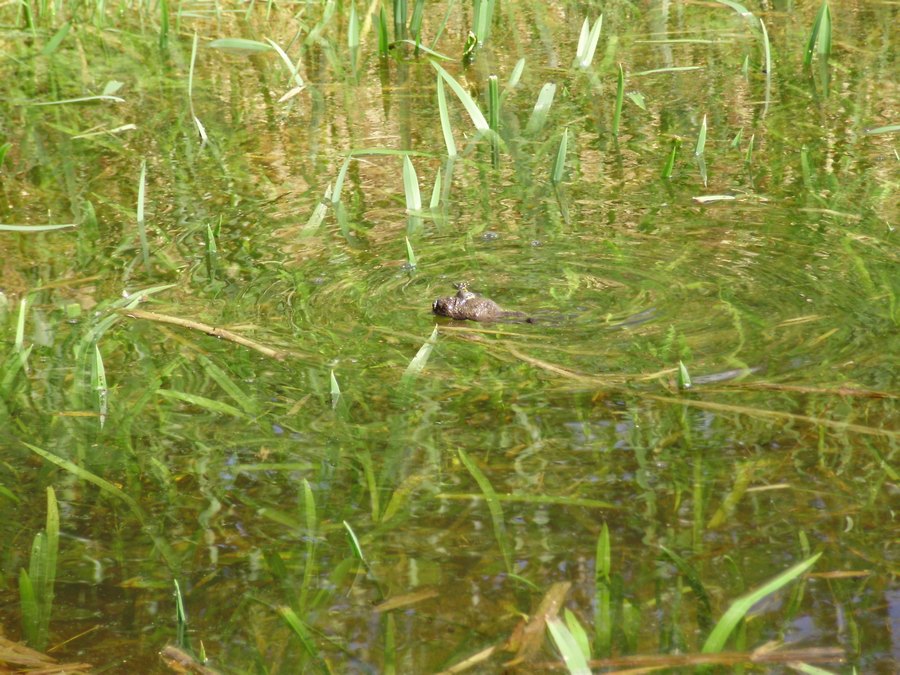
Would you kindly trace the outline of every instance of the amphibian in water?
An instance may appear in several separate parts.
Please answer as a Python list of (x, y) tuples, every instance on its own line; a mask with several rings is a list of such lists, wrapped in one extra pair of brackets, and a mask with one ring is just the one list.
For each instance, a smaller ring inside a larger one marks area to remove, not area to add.
[(504, 310), (494, 301), (469, 291), (466, 282), (456, 284), (458, 291), (455, 296), (439, 298), (434, 301), (432, 308), (434, 314), (458, 320), (487, 321), (508, 321), (534, 323), (533, 319), (522, 312)]

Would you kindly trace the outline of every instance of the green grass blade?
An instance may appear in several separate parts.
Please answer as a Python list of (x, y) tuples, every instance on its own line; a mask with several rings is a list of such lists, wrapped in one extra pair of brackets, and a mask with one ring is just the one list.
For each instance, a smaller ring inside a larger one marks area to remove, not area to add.
[(167, 389), (158, 389), (157, 394), (169, 399), (183, 402), (203, 409), (216, 414), (223, 414), (238, 418), (244, 418), (245, 416), (243, 412), (237, 408), (226, 403), (217, 400), (191, 393)]
[(586, 69), (590, 67), (594, 57), (602, 27), (603, 19), (602, 13), (596, 20), (588, 32), (589, 21), (586, 17), (582, 26), (581, 32), (576, 53), (575, 65), (579, 68)]
[(102, 429), (105, 423), (108, 406), (108, 390), (104, 364), (103, 363), (102, 355), (97, 344), (95, 344), (91, 373), (91, 383), (93, 391), (96, 393), (98, 406), (100, 428)]
[(513, 89), (517, 86), (523, 73), (526, 62), (526, 58), (522, 57), (517, 62), (507, 82), (506, 88), (504, 93)]
[(287, 606), (280, 606), (276, 610), (300, 641), (304, 649), (311, 659), (317, 672), (322, 673), (330, 673), (329, 669), (319, 653), (311, 634), (305, 623), (301, 620), (294, 610)]
[(771, 91), (773, 68), (770, 42), (767, 29), (762, 19), (759, 19), (759, 24), (762, 36), (764, 59), (765, 78), (764, 101), (764, 106), (761, 114), (762, 118), (766, 116), (771, 102)]
[(380, 57), (385, 58), (389, 55), (389, 31), (385, 8), (382, 6), (379, 13), (378, 20), (377, 34), (378, 38), (378, 52)]
[(564, 174), (566, 156), (567, 152), (568, 138), (568, 128), (565, 128), (560, 142), (552, 170), (551, 176), (551, 180), (554, 185), (558, 185), (562, 181)]
[(545, 83), (540, 91), (533, 110), (526, 126), (526, 134), (535, 134), (543, 128), (553, 102), (557, 86), (553, 83)]
[(145, 224), (144, 212), (146, 183), (146, 159), (142, 159), (141, 164), (141, 169), (138, 188), (137, 211), (137, 226), (140, 242), (143, 262), (145, 268), (149, 273), (150, 267), (149, 248)]
[(499, 131), (500, 109), (499, 82), (497, 75), (490, 75), (488, 79), (488, 97), (489, 127), (495, 131)]
[(356, 3), (352, 2), (350, 6), (350, 11), (348, 21), (347, 43), (351, 54), (360, 47), (360, 25), (356, 8)]
[(498, 495), (485, 475), (463, 449), (458, 449), (458, 453), (462, 462), (473, 477), (484, 495), (485, 500), (490, 514), (495, 534), (508, 573), (513, 573), (512, 560), (512, 548), (505, 525), (505, 519)]
[(73, 224), (59, 224), (37, 225), (0, 224), (0, 231), (6, 231), (24, 233), (29, 233), (42, 232), (73, 228), (77, 227), (77, 224), (71, 223)]
[(604, 521), (597, 543), (595, 558), (595, 587), (596, 605), (595, 630), (596, 644), (599, 656), (605, 657), (610, 654), (612, 639), (611, 544), (608, 526)]
[(714, 653), (721, 652), (724, 648), (728, 638), (738, 624), (746, 615), (753, 606), (767, 596), (777, 591), (801, 575), (814, 565), (822, 554), (818, 553), (785, 571), (756, 589), (734, 601), (716, 625), (704, 644), (701, 653)]
[(707, 116), (705, 113), (701, 123), (701, 124), (695, 149), (695, 156), (699, 157), (704, 154), (707, 135)]
[(435, 211), (440, 204), (441, 191), (442, 187), (442, 172), (441, 167), (438, 167), (430, 200), (429, 207), (431, 211)]
[(673, 172), (678, 149), (680, 145), (680, 141), (676, 138), (673, 143), (662, 172), (661, 177), (666, 180), (671, 178)]
[(408, 237), (405, 237), (406, 248), (407, 252), (407, 262), (410, 268), (415, 268), (417, 264), (416, 257), (411, 243)]
[(328, 183), (324, 196), (315, 207), (307, 222), (302, 229), (302, 234), (310, 234), (316, 230), (322, 223), (327, 212), (327, 203), (332, 202), (332, 184)]
[(812, 62), (813, 56), (816, 50), (816, 46), (819, 39), (819, 35), (823, 25), (825, 14), (827, 10), (827, 2), (823, 2), (818, 11), (811, 30), (810, 36), (808, 40), (803, 63), (804, 67), (809, 67)]
[(443, 79), (439, 73), (437, 79), (437, 94), (439, 113), (443, 135), (449, 156), (454, 158), (457, 154), (457, 148), (452, 133), (452, 128), (450, 124), (448, 107), (446, 99), (446, 95), (443, 83)]
[(20, 609), (22, 617), (23, 632), (28, 643), (32, 647), (40, 649), (42, 646), (38, 644), (40, 639), (39, 634), (39, 613), (37, 601), (33, 585), (27, 571), (21, 567), (19, 577)]
[(272, 47), (268, 44), (258, 41), (240, 38), (222, 38), (210, 42), (207, 46), (209, 48), (235, 52), (264, 52), (271, 51)]
[(330, 372), (330, 391), (333, 409), (337, 408), (341, 397), (341, 391), (333, 369)]
[(332, 204), (336, 207), (336, 206), (340, 200), (343, 187), (349, 167), (352, 156), (348, 156), (343, 162), (335, 181), (331, 197)]
[(622, 111), (624, 99), (624, 70), (621, 62), (618, 67), (617, 86), (616, 100), (613, 118), (612, 132), (614, 138), (618, 138)]
[(559, 617), (555, 616), (547, 620), (547, 625), (554, 642), (562, 657), (568, 671), (572, 675), (591, 675), (591, 670), (584, 655), (581, 650), (576, 639)]
[(412, 212), (417, 212), (421, 211), (422, 207), (421, 197), (417, 175), (414, 167), (408, 155), (404, 155), (402, 172), (407, 211)]
[(431, 64), (457, 96), (469, 115), (477, 131), (482, 132), (487, 131), (490, 127), (487, 121), (475, 102), (466, 90), (443, 68), (436, 61), (432, 60)]
[(415, 377), (421, 374), (425, 367), (436, 343), (439, 328), (435, 326), (430, 336), (420, 348), (408, 365), (403, 375), (403, 379), (407, 380)]
[(20, 301), (19, 313), (17, 318), (16, 331), (14, 342), (15, 351), (21, 352), (24, 347), (24, 343), (25, 323), (27, 311), (27, 299), (23, 296)]
[(565, 622), (568, 629), (577, 643), (580, 651), (586, 660), (590, 660), (591, 654), (590, 642), (586, 631), (577, 617), (571, 610), (565, 608), (564, 612)]

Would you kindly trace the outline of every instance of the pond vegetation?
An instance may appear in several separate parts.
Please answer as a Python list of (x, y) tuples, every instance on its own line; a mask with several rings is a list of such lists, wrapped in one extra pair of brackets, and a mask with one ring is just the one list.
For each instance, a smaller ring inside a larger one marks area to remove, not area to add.
[[(0, 664), (45, 672), (367, 673), (613, 671), (895, 672), (900, 653), (896, 544), (898, 421), (898, 74), (897, 6), (872, 0), (737, 2), (314, 0), (306, 2), (91, 2), (23, 0), (0, 7), (0, 586)], [(431, 304), (462, 284), (508, 311), (482, 323), (436, 317)]]

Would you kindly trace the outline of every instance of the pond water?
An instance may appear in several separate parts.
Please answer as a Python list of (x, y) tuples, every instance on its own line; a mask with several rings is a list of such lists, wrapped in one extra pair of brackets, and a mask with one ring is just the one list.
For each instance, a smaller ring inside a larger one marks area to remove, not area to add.
[[(583, 627), (594, 667), (692, 667), (675, 656), (699, 653), (731, 603), (819, 553), (802, 574), (755, 602), (724, 644), (729, 652), (808, 650), (753, 668), (787, 673), (786, 661), (805, 661), (833, 672), (894, 672), (900, 659), (900, 595), (897, 591), (898, 308), (898, 9), (868, 0), (834, 3), (804, 65), (819, 3), (543, 2), (425, 2), (420, 31), (411, 1), (406, 26), (395, 26), (393, 3), (385, 3), (387, 56), (379, 54), (379, 2), (328, 3), (41, 6), (0, 8), (0, 224), (76, 226), (57, 230), (0, 229), (0, 563), (0, 632), (63, 661), (89, 663), (95, 672), (170, 672), (158, 652), (173, 644), (219, 672), (543, 672), (560, 661), (540, 620), (534, 654), (513, 636), (524, 619), (559, 614), (576, 638)], [(535, 322), (456, 323), (431, 314), (432, 302), (462, 283)], [(60, 514), (53, 600), (35, 620), (22, 596), (22, 568), (38, 591), (45, 576), (33, 561), (49, 541), (48, 487)], [(575, 64), (583, 20), (604, 17), (594, 56)], [(495, 131), (480, 131), (457, 90), (473, 100)], [(473, 26), (484, 41), (463, 63), (464, 45)], [(499, 105), (491, 106), (489, 77), (497, 76)], [(534, 105), (553, 88), (549, 109)]]

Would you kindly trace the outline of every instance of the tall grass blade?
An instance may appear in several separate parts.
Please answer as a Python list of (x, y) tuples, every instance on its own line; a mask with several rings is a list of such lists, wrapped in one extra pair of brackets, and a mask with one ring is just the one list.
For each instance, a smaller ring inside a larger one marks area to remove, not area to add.
[(478, 47), (482, 45), (489, 39), (495, 0), (475, 0), (473, 11), (473, 24), (472, 31), (476, 37)]
[(415, 254), (411, 243), (408, 237), (405, 237), (406, 248), (407, 252), (407, 263), (410, 268), (415, 268), (417, 263)]
[(612, 639), (611, 570), (611, 545), (608, 524), (604, 522), (597, 542), (595, 560), (595, 589), (597, 613), (595, 619), (595, 632), (597, 649), (600, 656), (604, 657), (610, 654)]
[(407, 0), (393, 0), (392, 4), (393, 12), (393, 17), (395, 40), (401, 40), (406, 38), (406, 29), (407, 13), (408, 9)]
[(168, 45), (169, 27), (169, 5), (168, 0), (161, 0), (158, 4), (160, 15), (159, 44), (159, 48), (164, 51), (167, 49)]
[(421, 28), (423, 20), (425, 0), (416, 0), (413, 10), (412, 16), (410, 20), (410, 34), (412, 38), (417, 44), (420, 42)]
[(495, 131), (499, 131), (500, 107), (499, 83), (497, 75), (490, 75), (488, 79), (488, 101), (489, 123), (490, 128)]
[(323, 199), (319, 201), (309, 218), (307, 222), (302, 229), (302, 233), (306, 234), (310, 234), (318, 228), (323, 221), (327, 211), (327, 204), (332, 201), (332, 184), (328, 183)]
[(473, 477), (484, 495), (491, 518), (495, 534), (507, 571), (513, 574), (512, 559), (512, 546), (505, 525), (505, 519), (498, 495), (485, 475), (464, 450), (458, 449), (459, 458)]
[(446, 82), (457, 96), (469, 115), (478, 132), (484, 132), (488, 130), (490, 126), (475, 102), (466, 90), (444, 69), (436, 62), (432, 60), (431, 64), (437, 70), (439, 74)]
[(204, 126), (196, 114), (194, 108), (192, 93), (193, 91), (193, 82), (198, 46), (198, 34), (195, 30), (192, 43), (192, 48), (188, 79), (188, 87), (189, 107), (192, 119), (197, 130), (201, 140), (201, 144), (204, 144), (209, 140)]
[(701, 123), (701, 124), (695, 149), (695, 156), (699, 157), (704, 154), (707, 135), (707, 116), (705, 113)]
[(176, 610), (177, 644), (183, 648), (190, 648), (189, 641), (187, 634), (187, 620), (183, 597), (179, 583), (177, 579), (173, 579)]
[(613, 136), (616, 140), (619, 134), (621, 117), (624, 99), (624, 70), (621, 62), (618, 67), (617, 86), (617, 90), (612, 129)]
[(343, 187), (352, 157), (348, 155), (348, 156), (344, 161), (335, 180), (331, 198), (332, 205), (336, 207), (340, 200)]
[(762, 35), (764, 58), (765, 87), (764, 92), (764, 104), (761, 116), (764, 118), (767, 114), (771, 101), (771, 91), (773, 68), (770, 42), (767, 29), (763, 20), (759, 18), (759, 24)]
[(408, 380), (420, 375), (426, 366), (437, 340), (438, 332), (438, 327), (435, 326), (430, 336), (420, 348), (417, 353), (408, 365), (403, 375), (403, 380)]
[(448, 156), (453, 157), (457, 156), (457, 148), (452, 133), (452, 128), (450, 124), (448, 107), (446, 99), (446, 95), (443, 82), (443, 79), (439, 73), (437, 79), (437, 94), (439, 113), (442, 131), (445, 142), (447, 148)]
[(341, 397), (341, 391), (333, 369), (330, 372), (330, 390), (333, 409), (337, 408)]
[(293, 609), (287, 606), (280, 606), (276, 610), (300, 641), (305, 651), (311, 659), (316, 672), (320, 673), (327, 674), (332, 672), (319, 653), (310, 631), (306, 625), (299, 617)]
[(92, 388), (97, 396), (99, 419), (100, 429), (104, 427), (108, 409), (108, 391), (105, 370), (101, 353), (98, 345), (94, 344), (94, 357), (92, 363), (91, 382)]
[(379, 13), (377, 30), (378, 40), (378, 52), (380, 57), (385, 58), (389, 55), (389, 39), (388, 24), (384, 6), (382, 6)]
[(46, 530), (36, 534), (33, 541), (28, 571), (21, 569), (19, 582), (23, 629), (30, 646), (38, 650), (43, 650), (46, 646), (49, 636), (49, 626), (55, 592), (55, 582), (58, 554), (59, 532), (59, 515), (55, 492), (51, 486), (46, 490), (47, 498)]
[(522, 57), (517, 62), (507, 82), (506, 89), (504, 93), (513, 89), (517, 86), (523, 73), (526, 62), (526, 58)]
[(545, 83), (540, 91), (534, 107), (526, 127), (526, 134), (534, 134), (540, 131), (543, 127), (545, 123), (554, 99), (556, 88), (556, 84), (552, 83)]
[(590, 67), (594, 57), (602, 27), (603, 19), (602, 13), (595, 21), (592, 27), (588, 31), (589, 23), (589, 19), (585, 17), (582, 27), (576, 52), (575, 65), (581, 69), (586, 69)]
[(442, 172), (441, 167), (438, 167), (432, 192), (429, 205), (429, 209), (435, 212), (440, 204), (442, 185)]
[(570, 631), (576, 642), (580, 651), (583, 655), (585, 659), (590, 660), (591, 656), (591, 652), (590, 641), (586, 631), (577, 617), (572, 611), (566, 608), (564, 614), (566, 626)]
[(672, 145), (670, 152), (668, 156), (661, 175), (663, 179), (667, 180), (671, 178), (673, 172), (678, 149), (680, 145), (680, 139), (674, 139)]
[(591, 670), (584, 655), (581, 650), (576, 639), (560, 618), (558, 616), (547, 619), (547, 625), (554, 642), (562, 657), (568, 671), (572, 675), (591, 675)]
[(304, 569), (300, 592), (299, 607), (304, 609), (310, 592), (314, 590), (313, 582), (316, 568), (315, 562), (316, 544), (318, 529), (317, 511), (314, 494), (308, 480), (304, 478), (303, 485), (305, 528), (304, 539), (306, 543), (305, 550), (305, 560)]
[(146, 231), (144, 213), (146, 182), (146, 159), (142, 159), (141, 164), (141, 169), (138, 188), (137, 213), (137, 225), (139, 236), (144, 267), (149, 274), (150, 270), (149, 248)]
[[(817, 50), (820, 56), (827, 58), (830, 53), (831, 41), (831, 26), (830, 11), (826, 0), (821, 5), (813, 24), (804, 57), (803, 66), (808, 68), (812, 62), (814, 54)], [(818, 50), (816, 48), (818, 43)]]
[(743, 620), (752, 607), (764, 598), (780, 589), (801, 575), (814, 565), (822, 553), (818, 553), (787, 570), (756, 589), (734, 601), (713, 629), (703, 646), (702, 653), (716, 653), (722, 651), (729, 637), (739, 622)]
[(25, 323), (27, 311), (27, 299), (23, 296), (20, 300), (19, 312), (17, 317), (16, 330), (14, 341), (14, 346), (17, 352), (22, 352), (24, 345)]
[(568, 128), (565, 128), (560, 142), (552, 170), (551, 175), (551, 180), (554, 185), (557, 185), (563, 180), (568, 141)]
[(422, 208), (421, 196), (416, 171), (408, 155), (405, 155), (403, 159), (403, 169), (402, 173), (406, 203), (407, 212), (419, 212)]

